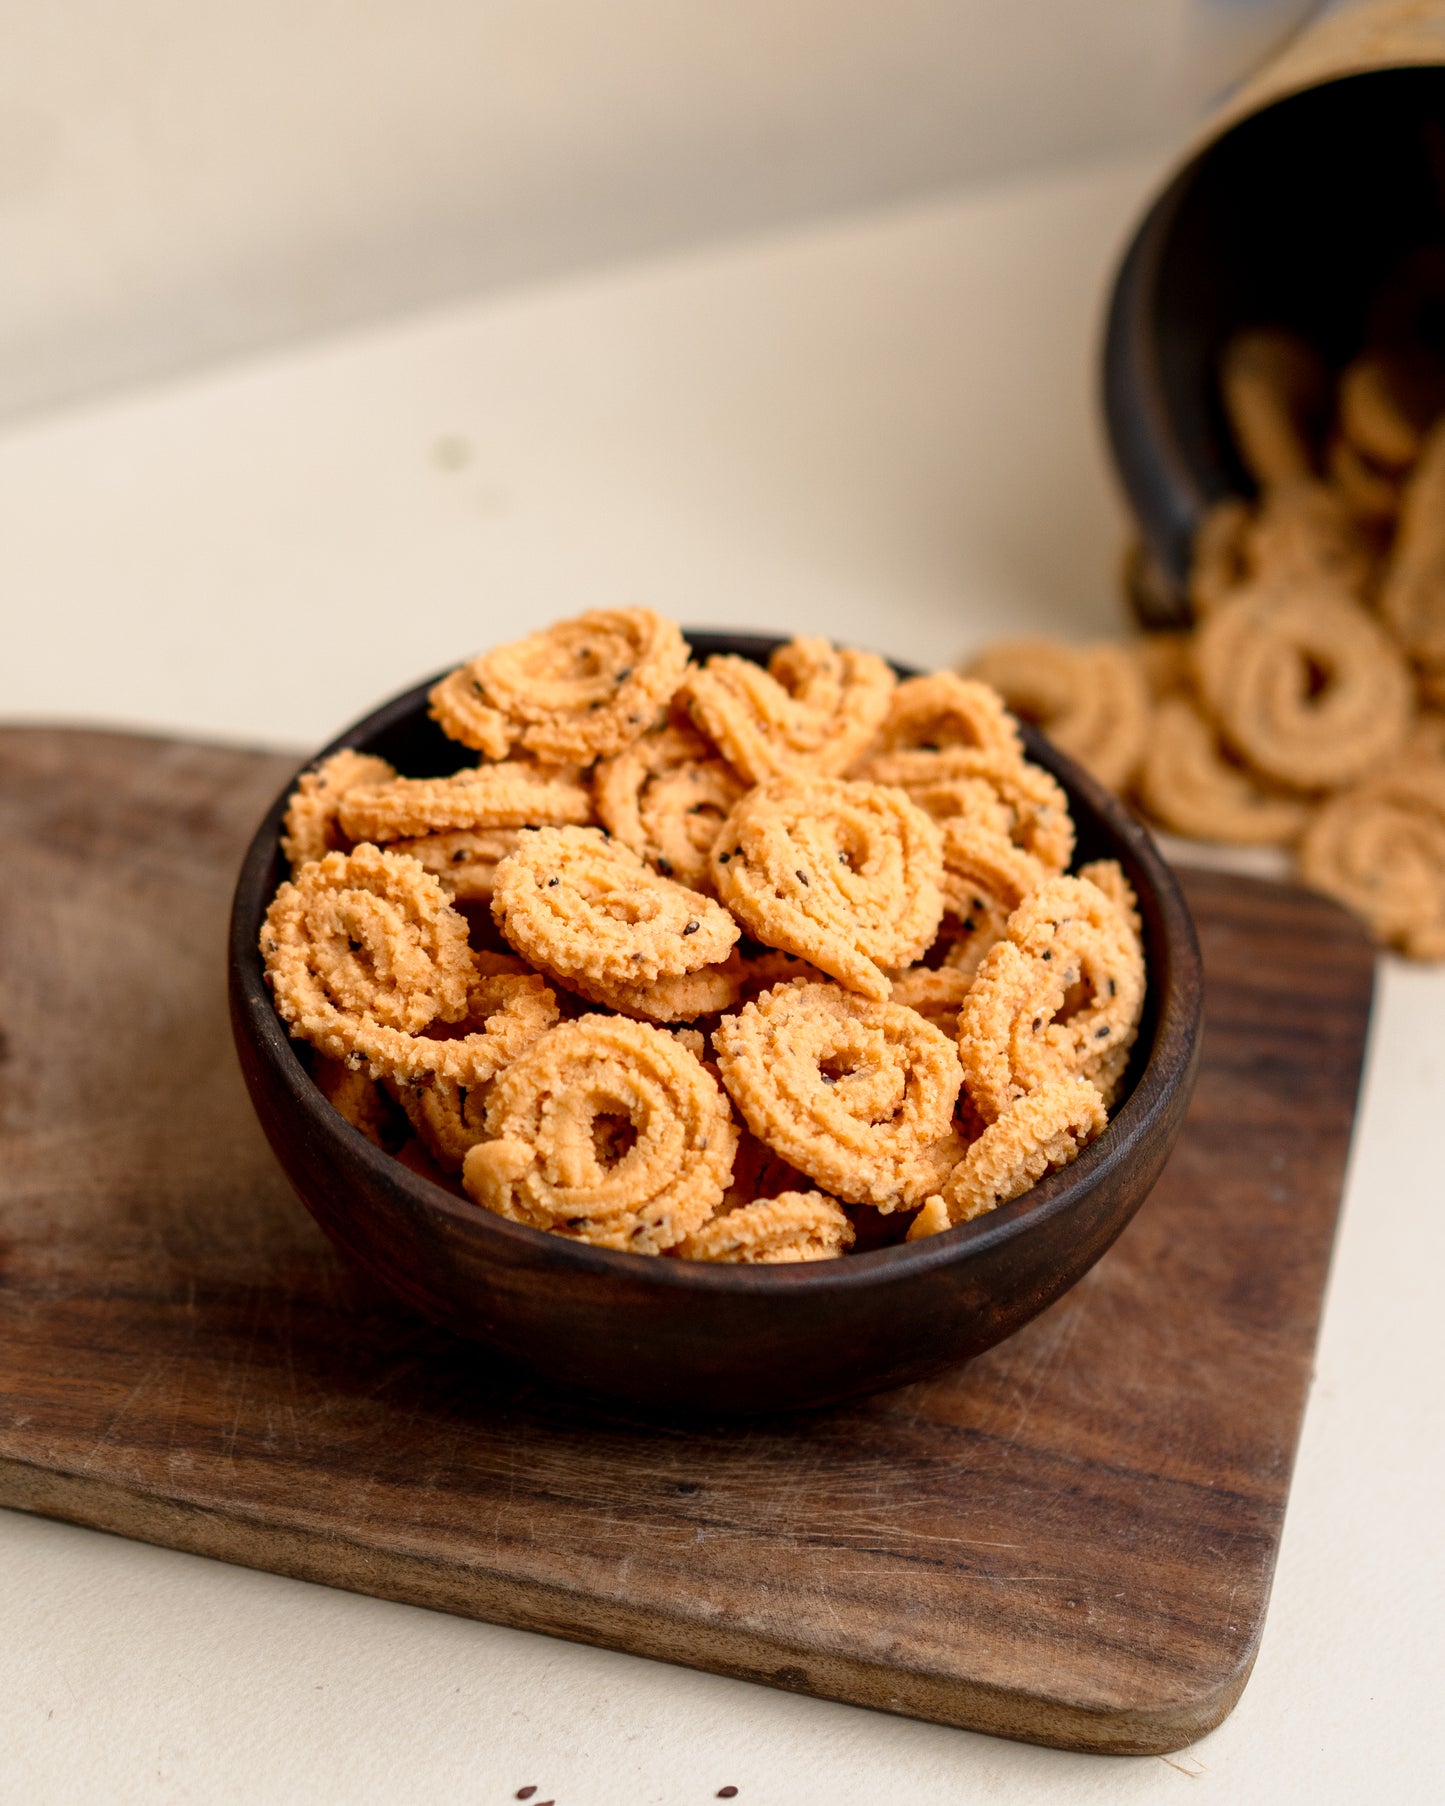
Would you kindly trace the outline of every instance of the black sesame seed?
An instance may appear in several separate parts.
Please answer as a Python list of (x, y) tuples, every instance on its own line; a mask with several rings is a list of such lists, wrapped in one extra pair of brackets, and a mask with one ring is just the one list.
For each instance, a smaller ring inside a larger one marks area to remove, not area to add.
[(451, 863), (462, 863), (468, 858), (468, 851), (464, 846), (453, 850), (451, 856)]
[(1049, 962), (1052, 960), (1052, 952), (1049, 950), (1044, 950), (1041, 954), (1042, 961)]
[(1117, 988), (1116, 981), (1111, 978), (1107, 982), (1107, 995), (1112, 999), (1116, 994)]
[(699, 930), (701, 924), (695, 919), (688, 921), (681, 932), (683, 936), (687, 936)]
[(558, 885), (560, 881), (558, 876), (552, 876), (547, 882), (549, 887), (554, 887)]
[(1096, 1039), (1103, 1039), (1108, 1037), (1111, 1031), (1109, 1026), (1105, 1025), (1096, 1030)]
[(659, 857), (656, 861), (656, 868), (661, 875), (669, 877), (672, 876), (674, 868), (670, 862), (665, 858)]
[(809, 880), (804, 872), (800, 869), (795, 871), (795, 876), (805, 887), (809, 886)]
[(633, 666), (628, 666), (618, 672), (616, 680), (619, 683), (623, 682), (630, 678), (633, 673)]
[(964, 920), (963, 925), (963, 930), (967, 933), (972, 933), (975, 929), (976, 925), (975, 918), (971, 916)]
[(1037, 1033), (1040, 1031), (1042, 1024), (1042, 1017), (1036, 1017), (1033, 1022), (1033, 1032)]
[(732, 856), (731, 854), (724, 852), (718, 856), (718, 862), (723, 865), (727, 864)]

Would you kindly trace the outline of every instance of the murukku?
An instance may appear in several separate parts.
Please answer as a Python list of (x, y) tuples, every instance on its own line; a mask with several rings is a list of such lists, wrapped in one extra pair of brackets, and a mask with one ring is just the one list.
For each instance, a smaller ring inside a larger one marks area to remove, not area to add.
[(1018, 1098), (1057, 1078), (1105, 1076), (1108, 1083), (1116, 1083), (1137, 1032), (1144, 997), (1144, 967), (1137, 934), (1110, 897), (1084, 878), (1055, 878), (1029, 896), (1010, 919), (1005, 937), (984, 959), (958, 1018), (958, 1044), (967, 1093), (986, 1123), (1003, 1115)]
[(498, 1076), (489, 1092), (485, 1140), (466, 1153), (462, 1184), (476, 1203), (502, 1217), (601, 1246), (658, 1255), (701, 1227), (721, 1203), (731, 1170), (738, 1136), (726, 1098), (706, 1068), (667, 1032), (626, 1018), (591, 1016), (553, 1028)]
[(910, 1242), (979, 1217), (1024, 1194), (1047, 1173), (1067, 1166), (1106, 1126), (1107, 1114), (1102, 1096), (1089, 1080), (1071, 1077), (1051, 1081), (1016, 1102), (982, 1132), (953, 1170), (940, 1193), (928, 1199), (909, 1229)]
[(1445, 368), (1433, 354), (1420, 346), (1371, 349), (1347, 364), (1339, 379), (1337, 404), (1340, 428), (1346, 440), (1362, 457), (1394, 474), (1405, 470), (1419, 458), (1427, 431), (1445, 408)]
[(389, 782), (355, 787), (344, 793), (339, 806), (340, 825), (353, 841), (389, 842), (437, 833), (560, 825), (582, 825), (592, 821), (592, 797), (582, 785), (521, 760), (467, 768), (447, 777), (420, 779), (395, 778)]
[(1297, 590), (1280, 593), (1261, 588), (1242, 592), (1214, 612), (1195, 636), (1194, 671), (1201, 695), (1225, 739), (1255, 771), (1301, 791), (1329, 788), (1357, 781), (1399, 752), (1408, 734), (1414, 708), (1413, 690), (1405, 661), (1388, 636), (1360, 605), (1337, 593)]
[(321, 859), (328, 851), (347, 850), (351, 841), (342, 835), (337, 818), (342, 799), (351, 789), (385, 782), (396, 777), (395, 769), (384, 759), (345, 748), (311, 770), (301, 773), (296, 790), (289, 796), (281, 838), (281, 848), (293, 871), (307, 863)]
[(711, 855), (716, 894), (758, 940), (804, 959), (864, 996), (885, 1001), (891, 988), (882, 967), (910, 965), (934, 940), (943, 911), (941, 834), (935, 823), (896, 789), (835, 779), (780, 779), (756, 786), (733, 808)]
[(1330, 481), (1355, 517), (1371, 529), (1391, 529), (1398, 518), (1404, 486), (1398, 477), (1381, 471), (1367, 460), (1351, 441), (1338, 435), (1332, 440), (1327, 453), (1327, 468)]
[(1444, 421), (1428, 434), (1420, 460), (1404, 491), (1398, 534), (1381, 588), (1380, 609), (1384, 619), (1412, 659), (1423, 666), (1445, 667), (1445, 425)]
[(598, 764), (592, 783), (597, 815), (608, 832), (648, 861), (661, 874), (696, 889), (710, 883), (709, 853), (724, 820), (747, 787), (732, 768), (692, 727), (672, 721), (654, 729), (620, 753)]
[(916, 1012), (899, 1004), (871, 1002), (831, 985), (799, 982), (775, 988), (720, 1023), (712, 1039), (723, 1081), (754, 1136), (836, 1198), (889, 1212), (914, 1203), (940, 1186), (964, 1148), (951, 1123), (963, 1075), (953, 1043)]
[(1300, 845), (1300, 873), (1304, 883), (1338, 900), (1364, 918), (1380, 941), (1418, 959), (1445, 959), (1445, 766), (1424, 759), (1398, 766), (1326, 801), (1313, 817)]
[(386, 1151), (396, 1144), (386, 1097), (377, 1084), (363, 1072), (352, 1068), (343, 1061), (317, 1054), (312, 1063), (312, 1077), (325, 1098), (341, 1116), (376, 1146)]
[[(855, 779), (901, 789), (916, 805), (941, 821), (961, 812), (977, 822), (1003, 828), (1014, 845), (1033, 856), (1051, 873), (1065, 871), (1072, 856), (1075, 836), (1066, 794), (1055, 778), (1042, 767), (1012, 756), (956, 746), (937, 751), (910, 748), (871, 756), (856, 769)], [(977, 809), (956, 807), (959, 784), (981, 780), (990, 787), (1004, 814), (987, 820)]]
[(1256, 328), (1236, 333), (1225, 346), (1220, 362), (1220, 385), (1225, 412), (1242, 462), (1261, 489), (1311, 476), (1314, 469), (1314, 443), (1328, 407), (1329, 377), (1320, 356), (1308, 342), (1281, 328)]
[(517, 847), (518, 829), (487, 828), (444, 832), (392, 842), (390, 850), (412, 856), (428, 871), (432, 873), (454, 901), (491, 901), (497, 864)]
[(449, 737), (493, 760), (500, 761), (506, 758), (516, 735), (516, 729), (503, 712), (488, 703), (481, 681), (473, 672), (471, 665), (465, 665), (450, 673), (433, 686), (428, 695), (429, 715)]
[(717, 654), (689, 673), (679, 695), (694, 720), (748, 785), (781, 776), (828, 777), (842, 773), (866, 748), (887, 712), (896, 681), (886, 662), (869, 652), (836, 649), (822, 638), (799, 637), (774, 651), (766, 671), (747, 659)]
[(913, 1009), (951, 1040), (956, 1038), (958, 1013), (972, 985), (973, 971), (946, 964), (936, 968), (919, 965), (912, 966), (893, 976), (890, 1001)]
[(991, 947), (1002, 937), (1009, 918), (1025, 897), (1053, 875), (1040, 861), (992, 830), (976, 827), (966, 818), (958, 817), (943, 822), (945, 910), (949, 919), (943, 931), (950, 941), (944, 964), (965, 975), (974, 973)]
[(907, 679), (895, 688), (887, 715), (869, 752), (872, 756), (915, 750), (938, 752), (948, 748), (962, 748), (1017, 760), (1022, 758), (1022, 741), (1000, 695), (988, 685), (949, 671)]
[(1239, 497), (1228, 497), (1208, 506), (1195, 532), (1188, 589), (1190, 604), (1196, 619), (1202, 619), (1250, 578), (1249, 536), (1253, 521), (1253, 509)]
[(837, 1201), (818, 1191), (789, 1191), (774, 1197), (760, 1198), (718, 1215), (684, 1238), (671, 1252), (680, 1258), (718, 1263), (778, 1264), (838, 1258), (855, 1242), (855, 1228)]
[(1343, 500), (1321, 482), (1299, 481), (1266, 491), (1247, 538), (1250, 577), (1273, 589), (1333, 589), (1362, 601), (1373, 587), (1377, 558), (1373, 543)]
[(493, 916), (507, 941), (533, 963), (579, 989), (586, 985), (640, 989), (723, 962), (740, 934), (735, 921), (713, 900), (657, 874), (633, 851), (595, 829), (569, 827), (529, 830), (520, 836), (518, 849), (498, 865), (492, 903)]
[(1183, 695), (1167, 698), (1157, 706), (1149, 743), (1137, 783), (1140, 798), (1155, 820), (1175, 832), (1203, 840), (1244, 845), (1286, 845), (1297, 839), (1309, 817), (1309, 806), (1295, 796), (1285, 795), (1257, 781), (1227, 757), (1212, 726)]
[(1125, 787), (1142, 757), (1149, 718), (1149, 696), (1137, 664), (1125, 648), (1107, 643), (1077, 646), (1045, 638), (996, 642), (969, 662), (967, 675), (997, 691), (1013, 714), (1039, 727), (1064, 753), (1078, 761), (1102, 783), (1115, 790)]

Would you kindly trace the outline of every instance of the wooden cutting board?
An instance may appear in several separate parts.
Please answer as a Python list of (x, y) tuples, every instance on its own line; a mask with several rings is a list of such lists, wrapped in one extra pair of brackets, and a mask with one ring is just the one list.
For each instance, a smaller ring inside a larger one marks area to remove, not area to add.
[(485, 1353), (445, 1338), (381, 1295), (322, 1240), (275, 1167), (244, 1097), (226, 1026), (222, 943), (233, 872), (251, 828), (289, 768), (281, 757), (113, 734), (12, 728), (0, 741), (0, 1503), (299, 1577), (693, 1665), (791, 1689), (1070, 1748), (1142, 1753), (1175, 1749), (1223, 1719), (1245, 1685), (1262, 1629), (1335, 1225), (1369, 1008), (1373, 962), (1359, 930), (1332, 905), (1299, 891), (1218, 874), (1185, 873), (1208, 974), (1204, 1067), (1184, 1137), (1156, 1192), (1117, 1245), (1074, 1291), (1005, 1345), (944, 1377), (818, 1414), (739, 1425), (658, 1425), (598, 1415), (500, 1372)]

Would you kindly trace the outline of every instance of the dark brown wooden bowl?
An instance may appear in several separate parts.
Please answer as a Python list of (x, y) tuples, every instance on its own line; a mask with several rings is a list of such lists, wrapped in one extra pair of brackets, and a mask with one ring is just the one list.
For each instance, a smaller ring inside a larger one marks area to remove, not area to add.
[[(1114, 1241), (1151, 1189), (1176, 1139), (1192, 1088), (1199, 1043), (1200, 967), (1194, 929), (1178, 887), (1146, 832), (1116, 801), (1043, 739), (1027, 730), (1030, 756), (1051, 770), (1069, 793), (1082, 859), (1117, 857), (1139, 895), (1150, 978), (1147, 1009), (1123, 1101), (1105, 1132), (1074, 1164), (988, 1216), (923, 1241), (826, 1262), (761, 1267), (696, 1263), (593, 1248), (501, 1219), (420, 1178), (371, 1144), (325, 1102), (278, 1018), (264, 981), (257, 940), (267, 905), (287, 870), (277, 841), (289, 783), (266, 815), (245, 857), (234, 896), (229, 959), (232, 1023), (241, 1066), (262, 1126), (289, 1180), (327, 1235), (402, 1299), (439, 1325), (486, 1344), (529, 1372), (625, 1408), (753, 1414), (820, 1405), (914, 1379), (980, 1352), (1020, 1327), (1073, 1285)], [(409, 775), (438, 775), (457, 768), (459, 750), (427, 719), (424, 684), (370, 714), (331, 744), (380, 753)], [(777, 639), (689, 631), (697, 656), (729, 651), (764, 662)]]

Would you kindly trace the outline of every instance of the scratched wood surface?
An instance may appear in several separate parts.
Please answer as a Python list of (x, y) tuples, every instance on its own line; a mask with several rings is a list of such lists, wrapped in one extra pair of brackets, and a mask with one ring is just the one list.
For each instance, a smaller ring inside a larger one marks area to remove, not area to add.
[(590, 1413), (530, 1386), (381, 1297), (325, 1243), (288, 1190), (249, 1113), (227, 1034), (221, 952), (230, 885), (245, 837), (289, 767), (284, 758), (120, 735), (12, 728), (0, 741), (0, 1503), (317, 1581), (696, 1665), (770, 1684), (1066, 1747), (1143, 1752), (1176, 1748), (1223, 1718), (1244, 1686), (1263, 1625), (1339, 1198), (1372, 985), (1369, 950), (1343, 914), (1302, 892), (1215, 874), (1187, 874), (1207, 971), (1206, 1058), (1190, 1120), (1164, 1180), (1120, 1242), (1074, 1291), (1008, 1343), (939, 1379), (793, 1421), (660, 1426)]

